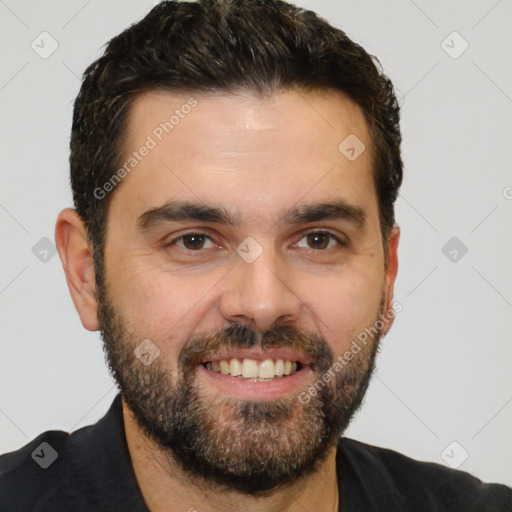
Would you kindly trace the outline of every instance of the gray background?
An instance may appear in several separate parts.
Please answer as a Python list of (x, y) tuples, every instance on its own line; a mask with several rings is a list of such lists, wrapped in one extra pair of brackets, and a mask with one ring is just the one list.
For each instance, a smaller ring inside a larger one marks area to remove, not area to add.
[[(512, 349), (510, 344), (512, 296), (511, 262), (512, 250), (512, 179), (511, 172), (512, 98), (511, 1), (350, 1), (317, 0), (298, 3), (321, 14), (378, 57), (395, 84), (403, 109), (405, 180), (397, 206), (397, 219), (402, 229), (396, 298), (403, 306), (389, 335), (384, 340), (377, 371), (362, 408), (347, 434), (360, 440), (397, 450), (413, 457), (459, 467), (485, 480), (512, 484)], [(0, 34), (1, 170), (0, 217), (2, 241), (0, 285), (1, 330), (0, 403), (0, 452), (16, 449), (46, 429), (72, 430), (95, 421), (104, 414), (116, 392), (105, 368), (98, 334), (84, 331), (71, 302), (58, 256), (53, 254), (53, 230), (58, 211), (72, 203), (68, 182), (68, 146), (73, 100), (79, 89), (81, 74), (107, 40), (143, 16), (156, 2), (146, 1), (63, 0), (50, 2), (0, 0)], [(47, 54), (57, 42), (58, 47), (51, 55)]]

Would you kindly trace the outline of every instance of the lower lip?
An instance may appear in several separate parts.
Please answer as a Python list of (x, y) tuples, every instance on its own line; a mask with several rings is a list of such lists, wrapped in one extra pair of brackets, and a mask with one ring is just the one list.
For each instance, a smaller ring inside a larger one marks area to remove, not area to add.
[(292, 394), (298, 394), (313, 372), (309, 365), (305, 365), (298, 371), (295, 374), (270, 381), (262, 381), (256, 382), (249, 380), (244, 380), (207, 369), (203, 366), (199, 364), (198, 371), (201, 379), (204, 377), (209, 383), (217, 386), (222, 392), (238, 398), (257, 400), (265, 400), (283, 397)]

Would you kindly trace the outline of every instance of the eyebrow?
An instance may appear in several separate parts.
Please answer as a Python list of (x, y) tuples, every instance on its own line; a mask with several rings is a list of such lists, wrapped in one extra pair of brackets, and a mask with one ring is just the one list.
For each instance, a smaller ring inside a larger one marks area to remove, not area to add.
[(232, 225), (234, 222), (232, 215), (225, 209), (221, 207), (217, 207), (183, 201), (170, 201), (161, 206), (149, 209), (138, 218), (137, 224), (140, 231), (147, 231), (159, 224), (164, 222), (175, 221), (194, 221), (220, 223)]
[[(147, 231), (164, 222), (181, 221), (196, 221), (232, 225), (236, 224), (233, 215), (223, 207), (212, 206), (184, 201), (170, 201), (158, 207), (151, 208), (138, 217), (137, 224), (140, 231)], [(364, 227), (368, 216), (362, 207), (350, 204), (343, 199), (307, 205), (298, 205), (292, 208), (280, 222), (287, 224), (302, 224), (327, 220), (345, 220), (359, 227)]]
[(299, 205), (291, 209), (284, 218), (284, 222), (288, 224), (299, 224), (329, 220), (343, 220), (353, 224), (357, 227), (363, 228), (367, 221), (367, 215), (364, 209), (356, 205), (351, 204), (343, 200), (336, 200), (310, 205)]

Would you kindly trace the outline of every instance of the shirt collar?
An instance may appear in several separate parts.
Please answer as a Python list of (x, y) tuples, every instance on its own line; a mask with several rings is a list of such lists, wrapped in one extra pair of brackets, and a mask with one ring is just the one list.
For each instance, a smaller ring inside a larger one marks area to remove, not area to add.
[(92, 427), (81, 429), (71, 435), (69, 441), (69, 452), (73, 475), (76, 482), (76, 488), (87, 494), (89, 499), (97, 510), (108, 512), (115, 510), (121, 510), (129, 512), (149, 512), (141, 493), (132, 466), (125, 435), (121, 396), (118, 393), (106, 415)]

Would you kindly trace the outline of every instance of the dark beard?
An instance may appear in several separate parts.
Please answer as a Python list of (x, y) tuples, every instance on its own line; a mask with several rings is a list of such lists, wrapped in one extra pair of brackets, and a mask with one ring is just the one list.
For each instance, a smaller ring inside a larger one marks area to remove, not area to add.
[[(373, 371), (380, 332), (336, 374), (329, 384), (317, 386), (318, 392), (305, 403), (294, 396), (268, 401), (251, 401), (210, 394), (200, 388), (196, 380), (196, 372), (202, 356), (226, 348), (262, 346), (262, 348), (279, 347), (294, 348), (305, 353), (313, 365), (315, 384), (333, 365), (335, 359), (325, 340), (316, 334), (303, 331), (290, 325), (277, 325), (265, 333), (258, 333), (243, 325), (235, 325), (211, 336), (200, 336), (188, 340), (181, 351), (176, 369), (161, 356), (148, 366), (144, 366), (134, 355), (133, 350), (143, 340), (127, 330), (126, 324), (105, 297), (98, 310), (107, 363), (127, 405), (145, 434), (170, 455), (169, 460), (179, 463), (194, 486), (209, 486), (253, 496), (267, 496), (278, 488), (282, 489), (317, 471), (351, 420), (361, 403)], [(177, 378), (171, 378), (173, 370)]]

